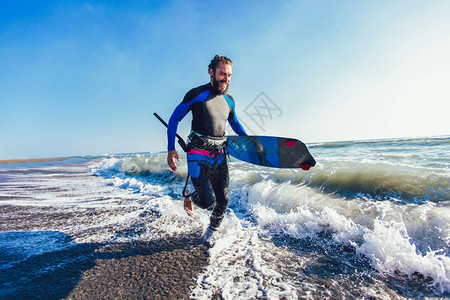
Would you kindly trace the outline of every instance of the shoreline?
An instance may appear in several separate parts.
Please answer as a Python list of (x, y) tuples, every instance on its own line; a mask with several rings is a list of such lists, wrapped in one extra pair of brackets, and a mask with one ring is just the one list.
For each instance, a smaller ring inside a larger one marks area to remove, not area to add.
[(69, 158), (67, 157), (62, 157), (60, 158), (43, 158), (25, 159), (10, 159), (0, 160), (0, 164), (9, 163), (18, 163), (35, 162), (44, 162), (55, 161), (59, 161), (64, 160)]

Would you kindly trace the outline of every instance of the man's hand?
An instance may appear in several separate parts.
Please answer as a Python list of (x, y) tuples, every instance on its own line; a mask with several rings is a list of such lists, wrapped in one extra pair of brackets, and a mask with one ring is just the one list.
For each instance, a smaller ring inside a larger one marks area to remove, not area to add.
[(168, 150), (167, 162), (169, 167), (174, 171), (178, 170), (177, 169), (177, 166), (175, 160), (180, 161), (178, 154), (176, 150), (170, 150), (169, 152)]

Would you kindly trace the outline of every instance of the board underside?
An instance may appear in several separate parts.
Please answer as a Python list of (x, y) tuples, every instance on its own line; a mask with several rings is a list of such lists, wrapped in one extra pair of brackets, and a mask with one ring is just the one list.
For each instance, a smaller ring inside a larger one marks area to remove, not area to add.
[(305, 144), (297, 139), (279, 137), (265, 136), (227, 136), (228, 140), (228, 153), (232, 156), (240, 160), (250, 163), (263, 166), (279, 168), (301, 168), (304, 170), (308, 170), (316, 164), (314, 159), (309, 152)]

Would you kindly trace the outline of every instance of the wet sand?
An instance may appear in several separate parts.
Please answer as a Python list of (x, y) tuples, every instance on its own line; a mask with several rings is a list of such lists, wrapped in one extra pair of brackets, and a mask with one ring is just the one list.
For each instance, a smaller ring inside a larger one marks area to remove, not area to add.
[(207, 266), (208, 261), (207, 248), (201, 244), (199, 234), (172, 236), (156, 240), (121, 243), (74, 243), (71, 236), (49, 229), (59, 227), (63, 222), (76, 217), (73, 212), (58, 209), (51, 213), (52, 208), (43, 208), (6, 205), (1, 207), (2, 213), (0, 220), (0, 240), (8, 235), (14, 236), (21, 235), (25, 240), (27, 235), (35, 234), (50, 235), (52, 239), (69, 246), (61, 250), (35, 255), (0, 272), (0, 299), (189, 299), (190, 291), (198, 274)]
[(73, 299), (189, 299), (189, 287), (193, 285), (197, 274), (207, 265), (206, 247), (200, 245), (200, 240), (187, 237), (181, 237), (149, 242), (101, 246), (95, 253), (95, 265), (83, 273), (78, 283), (66, 298)]
[(0, 164), (7, 163), (17, 163), (36, 162), (42, 162), (55, 161), (59, 161), (67, 159), (68, 158), (65, 157), (61, 158), (48, 158), (30, 159), (14, 159), (0, 160)]

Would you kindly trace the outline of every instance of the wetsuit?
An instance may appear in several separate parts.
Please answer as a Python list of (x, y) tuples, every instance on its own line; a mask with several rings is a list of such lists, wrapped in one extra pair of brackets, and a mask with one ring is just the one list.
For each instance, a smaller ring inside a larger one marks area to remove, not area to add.
[[(209, 83), (190, 90), (186, 95), (183, 100), (175, 109), (169, 121), (167, 134), (168, 136), (168, 150), (175, 150), (175, 138), (178, 124), (186, 115), (191, 110), (193, 115), (191, 136), (201, 137), (206, 140), (225, 137), (225, 130), (226, 122), (228, 121), (233, 130), (239, 135), (247, 135), (245, 131), (236, 116), (234, 99), (230, 95), (224, 94), (216, 94)], [(213, 207), (213, 211), (211, 216), (210, 229), (216, 230), (224, 216), (228, 203), (228, 186), (229, 182), (228, 167), (223, 149), (217, 148), (213, 149), (191, 144), (192, 148), (187, 154), (188, 171), (196, 191), (196, 193), (192, 195), (192, 199), (197, 206), (205, 209)]]

